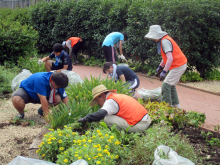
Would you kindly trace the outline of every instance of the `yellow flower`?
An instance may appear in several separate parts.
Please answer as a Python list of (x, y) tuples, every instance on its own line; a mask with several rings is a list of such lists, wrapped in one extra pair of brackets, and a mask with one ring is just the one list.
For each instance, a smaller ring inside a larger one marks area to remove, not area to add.
[(97, 144), (97, 147), (101, 147), (101, 145), (99, 144)]
[(77, 143), (81, 143), (81, 140), (77, 140)]
[(118, 145), (122, 143), (117, 140), (115, 143), (115, 145)]
[(94, 149), (95, 148), (99, 147), (97, 145), (93, 145)]
[(40, 149), (36, 150), (36, 154), (37, 153), (41, 150), (38, 150)]
[(55, 137), (50, 138), (53, 140), (54, 140), (57, 138)]
[(49, 135), (49, 137), (52, 137), (54, 135)]
[(101, 162), (99, 161), (97, 161), (96, 164), (101, 164)]
[(104, 135), (107, 137), (110, 135), (106, 134)]
[(68, 159), (64, 159), (64, 162), (67, 163), (68, 161)]
[(66, 136), (67, 137), (69, 137), (68, 133)]
[(76, 135), (76, 133), (74, 132), (72, 132), (72, 135)]
[(87, 147), (85, 144), (82, 146)]
[(45, 134), (44, 137), (47, 137), (48, 135), (49, 134)]
[(64, 127), (65, 128), (67, 128), (66, 124)]
[(117, 159), (120, 157), (117, 155), (114, 157)]
[(110, 139), (114, 139), (114, 136), (110, 136)]
[(101, 151), (101, 148), (96, 149), (99, 151)]
[(99, 133), (98, 136), (102, 136), (102, 133)]
[(89, 143), (93, 142), (91, 141), (93, 140), (88, 140)]
[(59, 136), (62, 136), (62, 134), (59, 134)]
[(101, 135), (101, 139), (104, 139), (103, 135), (102, 137)]
[(108, 145), (105, 145), (105, 148), (108, 148)]
[(54, 131), (54, 129), (49, 129), (50, 131)]
[(102, 131), (98, 130), (95, 132), (99, 133)]
[(76, 140), (73, 140), (74, 143), (76, 143)]
[(77, 151), (74, 153), (79, 153)]
[(45, 157), (45, 154), (43, 154), (42, 157)]
[(84, 139), (81, 141), (85, 143), (87, 141)]
[(41, 145), (45, 144), (43, 143), (45, 142), (41, 142)]
[(100, 153), (97, 154), (99, 155), (97, 156), (102, 157), (102, 154)]
[(47, 141), (50, 142), (51, 140), (51, 138), (48, 138)]
[(112, 142), (112, 140), (110, 139), (108, 139), (108, 142)]
[(61, 150), (61, 151), (65, 149), (62, 147), (60, 147), (59, 150)]
[(108, 150), (106, 149), (103, 150), (104, 153), (108, 153)]
[(114, 159), (114, 155), (111, 155), (111, 159)]
[(92, 138), (96, 138), (96, 136), (92, 136)]
[(91, 158), (88, 158), (88, 160), (91, 160)]
[(48, 144), (52, 144), (52, 142), (48, 142)]
[(58, 143), (62, 143), (62, 142), (61, 138), (59, 141), (58, 139)]
[(82, 157), (78, 157), (78, 159), (82, 159)]
[(75, 157), (78, 157), (80, 155), (76, 154), (75, 153)]

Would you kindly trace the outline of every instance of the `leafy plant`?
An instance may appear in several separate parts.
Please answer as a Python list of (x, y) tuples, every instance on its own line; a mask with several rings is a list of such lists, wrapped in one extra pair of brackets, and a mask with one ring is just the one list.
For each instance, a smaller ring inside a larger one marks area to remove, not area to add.
[(124, 149), (120, 146), (121, 142), (117, 139), (115, 134), (108, 129), (99, 126), (93, 129), (88, 129), (84, 135), (80, 136), (78, 132), (73, 132), (70, 127), (64, 125), (64, 129), (55, 131), (51, 129), (52, 132), (45, 135), (43, 141), (40, 145), (38, 150), (36, 152), (42, 157), (46, 160), (50, 161), (55, 162), (62, 165), (69, 164), (79, 159), (84, 159), (90, 164), (112, 164), (116, 163), (116, 159), (118, 159), (122, 154)]
[(208, 69), (205, 73), (204, 78), (210, 80), (220, 80), (220, 71), (217, 69)]
[(42, 72), (46, 72), (46, 69), (44, 65), (42, 64), (40, 65), (36, 62), (38, 62), (39, 58), (35, 57), (28, 57), (22, 58), (24, 57), (19, 57), (18, 63), (18, 67), (21, 67), (19, 68), (30, 70), (31, 73), (34, 74), (32, 73)]
[(200, 77), (199, 73), (195, 72), (190, 71), (192, 72), (187, 71), (181, 76), (180, 80), (183, 82), (190, 81), (190, 82), (201, 81), (204, 79)]

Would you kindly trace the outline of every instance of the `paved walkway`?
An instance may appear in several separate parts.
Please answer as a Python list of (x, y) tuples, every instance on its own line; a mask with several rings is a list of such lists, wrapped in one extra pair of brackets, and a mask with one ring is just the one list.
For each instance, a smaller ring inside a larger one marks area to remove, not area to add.
[[(214, 126), (219, 125), (220, 125), (220, 96), (193, 89), (188, 88), (178, 85), (176, 86), (180, 102), (181, 107), (187, 111), (196, 111), (201, 113), (205, 113), (206, 117), (206, 120), (204, 125), (202, 126), (209, 129), (214, 130)], [(97, 67), (78, 65), (74, 65), (73, 70), (75, 72), (80, 75), (80, 76), (83, 80), (86, 76), (89, 80), (91, 75), (94, 77), (98, 77), (101, 73), (101, 78), (106, 78), (108, 74), (104, 74), (101, 67)], [(145, 76), (141, 75), (138, 75), (138, 76), (140, 80), (140, 85), (138, 89), (143, 88), (151, 90), (161, 86), (162, 82), (156, 79), (149, 78)], [(136, 93), (135, 97), (138, 97), (138, 94)]]

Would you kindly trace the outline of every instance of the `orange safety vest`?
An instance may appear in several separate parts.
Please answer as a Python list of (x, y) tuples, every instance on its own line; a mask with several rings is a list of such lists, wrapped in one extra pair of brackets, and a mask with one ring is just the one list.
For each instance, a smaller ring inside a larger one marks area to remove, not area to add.
[(118, 94), (112, 93), (107, 97), (107, 101), (109, 99), (114, 99), (112, 100), (116, 101), (119, 106), (119, 110), (117, 114), (116, 115), (120, 117), (121, 117), (126, 120), (129, 125), (135, 125), (140, 121), (141, 121), (144, 116), (148, 113), (146, 109), (137, 101), (133, 98), (124, 94)]
[(72, 37), (70, 38), (66, 41), (67, 42), (69, 40), (71, 40), (71, 47), (73, 47), (77, 42), (78, 44), (79, 39), (81, 42), (81, 38), (77, 37)]
[(167, 60), (167, 57), (165, 53), (162, 48), (162, 40), (167, 39), (172, 43), (173, 49), (172, 53), (173, 59), (173, 61), (169, 69), (170, 70), (171, 70), (180, 66), (185, 65), (183, 64), (187, 63), (187, 59), (186, 57), (181, 50), (177, 44), (172, 38), (167, 35), (166, 35), (162, 38), (161, 43), (161, 55), (165, 64), (166, 64)]

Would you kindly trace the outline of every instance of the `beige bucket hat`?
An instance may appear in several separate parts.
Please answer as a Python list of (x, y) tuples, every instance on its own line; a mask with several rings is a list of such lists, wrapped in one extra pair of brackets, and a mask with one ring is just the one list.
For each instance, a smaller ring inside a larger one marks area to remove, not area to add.
[(105, 86), (101, 84), (102, 85), (99, 85), (94, 88), (93, 88), (92, 92), (93, 98), (90, 103), (90, 104), (88, 105), (93, 106), (97, 104), (97, 102), (95, 98), (99, 96), (103, 93), (108, 91), (111, 92), (115, 93), (118, 91), (116, 89), (110, 90), (108, 90)]
[(145, 36), (144, 38), (147, 39), (159, 39), (166, 35), (167, 34), (169, 34), (165, 32), (161, 30), (161, 29), (160, 25), (152, 25), (151, 27), (150, 25), (150, 30), (149, 31)]

